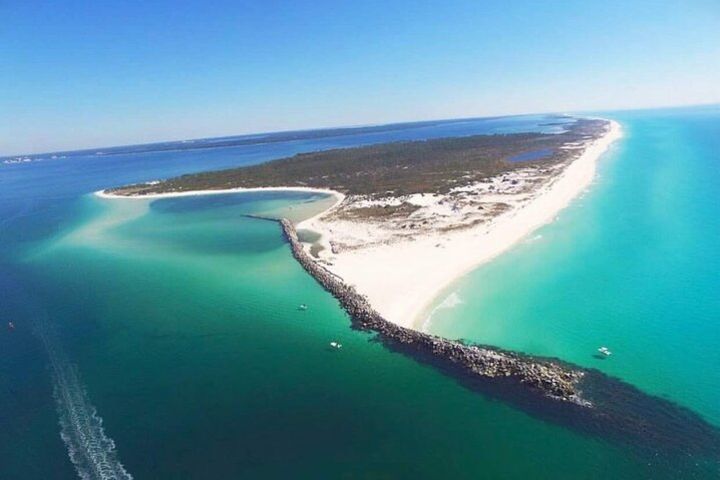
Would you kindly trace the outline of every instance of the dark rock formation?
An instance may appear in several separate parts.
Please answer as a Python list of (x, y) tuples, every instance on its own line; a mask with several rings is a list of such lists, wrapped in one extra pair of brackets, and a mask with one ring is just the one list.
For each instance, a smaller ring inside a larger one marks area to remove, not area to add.
[(304, 249), (291, 222), (283, 219), (280, 223), (295, 258), (325, 289), (337, 298), (350, 317), (354, 328), (378, 333), (376, 338), (392, 350), (400, 352), (450, 375), (466, 387), (492, 398), (499, 399), (540, 419), (564, 426), (584, 435), (602, 438), (613, 443), (620, 442), (646, 458), (648, 463), (663, 471), (673, 472), (672, 478), (689, 478), (720, 470), (720, 430), (696, 413), (672, 401), (645, 393), (632, 385), (594, 369), (588, 369), (567, 363), (558, 359), (540, 358), (487, 346), (464, 344), (398, 326), (387, 321), (370, 306), (369, 302), (352, 287), (317, 263)]

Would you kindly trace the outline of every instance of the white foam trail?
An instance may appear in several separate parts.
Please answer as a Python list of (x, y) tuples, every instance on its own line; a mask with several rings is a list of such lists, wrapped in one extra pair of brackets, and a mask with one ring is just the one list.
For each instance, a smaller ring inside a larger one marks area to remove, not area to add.
[(36, 324), (36, 330), (43, 342), (48, 353), (54, 380), (54, 394), (60, 419), (61, 437), (67, 447), (70, 458), (82, 480), (129, 480), (133, 478), (119, 461), (115, 444), (106, 434), (102, 425), (102, 421), (81, 383), (76, 366), (69, 362), (62, 349), (56, 335), (50, 326), (43, 322)]
[(432, 318), (436, 312), (441, 309), (450, 309), (455, 307), (458, 305), (463, 303), (463, 301), (457, 293), (454, 292), (449, 295), (438, 305), (432, 310), (423, 323), (421, 327), (421, 331), (426, 332), (430, 325)]

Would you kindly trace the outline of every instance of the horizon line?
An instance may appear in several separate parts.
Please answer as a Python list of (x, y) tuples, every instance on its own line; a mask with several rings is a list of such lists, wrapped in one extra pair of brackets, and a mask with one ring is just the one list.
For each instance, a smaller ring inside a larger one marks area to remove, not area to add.
[(568, 115), (590, 113), (601, 113), (607, 111), (619, 112), (667, 109), (694, 108), (720, 106), (720, 100), (707, 103), (671, 105), (634, 108), (633, 107), (608, 110), (581, 110), (557, 111), (533, 112), (461, 117), (448, 117), (363, 124), (326, 126), (292, 129), (284, 129), (259, 132), (250, 132), (226, 135), (200, 137), (153, 141), (140, 143), (132, 143), (91, 147), (82, 147), (75, 149), (54, 150), (36, 153), (0, 154), (0, 159), (25, 157), (30, 158), (39, 156), (61, 154), (89, 152), (96, 150), (147, 146), (185, 142), (262, 135), (268, 135), (342, 129), (357, 129), (419, 123), (440, 122), (458, 120), (475, 120), (499, 118), (505, 118), (535, 115)]

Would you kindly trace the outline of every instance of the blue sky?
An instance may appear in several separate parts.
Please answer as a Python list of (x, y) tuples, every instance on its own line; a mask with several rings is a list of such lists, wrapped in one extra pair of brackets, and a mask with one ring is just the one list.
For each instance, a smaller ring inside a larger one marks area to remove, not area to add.
[(47, 2), (0, 0), (0, 155), (278, 130), (532, 112), (596, 110), (720, 102), (720, 4), (717, 0), (489, 1), (261, 1)]

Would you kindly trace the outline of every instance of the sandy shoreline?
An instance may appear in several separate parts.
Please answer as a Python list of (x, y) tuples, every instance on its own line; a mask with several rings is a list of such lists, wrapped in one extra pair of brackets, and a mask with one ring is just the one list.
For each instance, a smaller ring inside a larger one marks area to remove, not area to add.
[[(621, 134), (620, 124), (612, 121), (608, 132), (596, 140), (556, 178), (531, 200), (496, 217), (490, 223), (454, 232), (423, 234), (411, 240), (379, 245), (322, 256), (324, 266), (367, 297), (374, 308), (388, 320), (408, 328), (422, 328), (425, 319), (423, 315), (439, 294), (455, 280), (507, 250), (538, 228), (554, 220), (558, 213), (591, 184), (595, 174), (597, 160)], [(320, 216), (300, 223), (297, 228), (314, 230), (322, 234), (324, 244), (328, 245), (333, 236), (337, 236), (344, 224), (325, 221)]]
[[(292, 186), (286, 187), (270, 187), (248, 188), (221, 189), (158, 193), (141, 195), (118, 195), (110, 193), (105, 190), (100, 190), (93, 193), (100, 198), (113, 199), (155, 199), (181, 197), (204, 195), (225, 194), (271, 191), (296, 191), (314, 193), (321, 193), (334, 196), (339, 200), (331, 208), (331, 209), (344, 200), (345, 195), (335, 190), (316, 188)], [(321, 216), (327, 214), (329, 210), (320, 213)]]
[[(557, 214), (590, 185), (595, 175), (597, 161), (610, 145), (622, 136), (620, 125), (611, 120), (609, 131), (588, 145), (580, 156), (527, 201), (519, 202), (515, 207), (484, 224), (469, 228), (442, 233), (430, 231), (402, 241), (372, 244), (372, 227), (365, 224), (339, 221), (327, 217), (346, 200), (346, 196), (336, 190), (300, 187), (243, 188), (149, 194), (136, 197), (110, 194), (104, 191), (95, 192), (99, 197), (112, 199), (133, 198), (151, 199), (260, 191), (298, 191), (329, 194), (336, 198), (336, 202), (328, 209), (299, 223), (296, 228), (317, 231), (321, 236), (320, 243), (325, 247), (321, 254), (320, 263), (328, 270), (356, 288), (385, 319), (404, 327), (421, 329), (428, 309), (439, 294), (458, 278), (509, 249), (519, 241), (543, 225), (553, 221)], [(368, 247), (334, 253), (331, 244), (334, 238), (345, 235), (368, 235)]]

